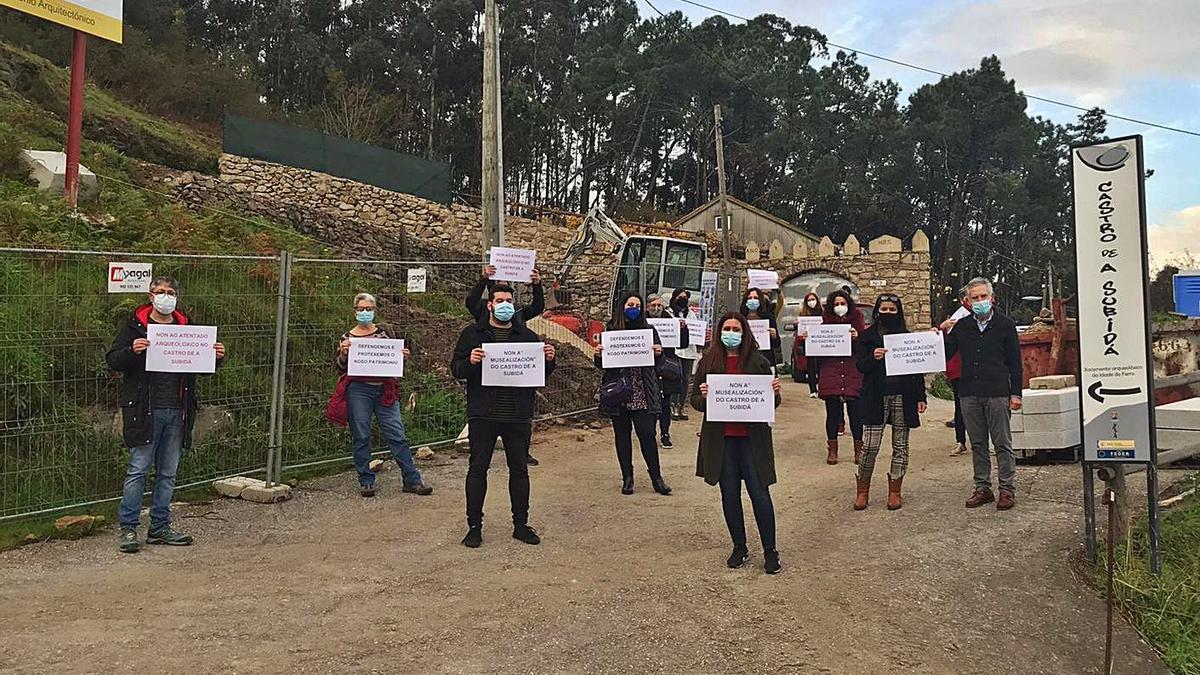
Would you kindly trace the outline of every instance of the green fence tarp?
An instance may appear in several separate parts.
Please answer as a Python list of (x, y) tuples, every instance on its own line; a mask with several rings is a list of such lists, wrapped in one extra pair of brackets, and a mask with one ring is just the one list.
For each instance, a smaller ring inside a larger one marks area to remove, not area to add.
[(277, 123), (252, 120), (227, 114), (224, 120), (223, 149), (225, 153), (324, 173), (392, 191), (410, 194), (445, 204), (451, 201), (450, 189), (451, 169), (450, 164), (431, 161), (359, 142), (314, 131)]

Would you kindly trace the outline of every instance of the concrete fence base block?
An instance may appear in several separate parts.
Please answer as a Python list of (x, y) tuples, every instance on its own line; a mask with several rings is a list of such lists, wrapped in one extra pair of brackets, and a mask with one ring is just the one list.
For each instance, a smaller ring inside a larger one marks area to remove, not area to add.
[(214, 489), (223, 496), (233, 498), (238, 498), (259, 503), (277, 503), (290, 499), (292, 487), (282, 484), (278, 484), (268, 487), (265, 481), (244, 477), (234, 477), (215, 481), (213, 485)]
[(1058, 450), (1073, 447), (1081, 443), (1080, 429), (1076, 426), (1059, 432), (1042, 432), (1038, 433), (1024, 432), (1013, 434), (1013, 448), (1019, 450)]
[(1016, 433), (1024, 431), (1025, 429), (1024, 421), (1025, 417), (1019, 410), (1011, 415), (1010, 428), (1012, 432)]
[(1029, 388), (1035, 390), (1054, 390), (1065, 389), (1076, 385), (1075, 377), (1072, 373), (1065, 375), (1054, 375), (1031, 378)]
[(1079, 410), (1079, 391), (1077, 387), (1070, 387), (1065, 389), (1045, 390), (1024, 390), (1023, 395), (1023, 413), (1027, 415), (1064, 413)]
[(1071, 412), (1044, 414), (1022, 415), (1021, 431), (1028, 433), (1065, 433), (1069, 430), (1078, 430), (1080, 426), (1080, 420), (1078, 411), (1069, 411)]

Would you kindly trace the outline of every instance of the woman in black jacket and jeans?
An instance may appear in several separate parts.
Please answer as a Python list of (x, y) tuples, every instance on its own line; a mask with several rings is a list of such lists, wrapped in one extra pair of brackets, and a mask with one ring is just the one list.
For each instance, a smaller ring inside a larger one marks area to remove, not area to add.
[(884, 425), (892, 425), (892, 454), (890, 471), (888, 475), (888, 510), (896, 510), (902, 507), (901, 487), (908, 463), (908, 449), (909, 430), (920, 427), (920, 416), (926, 409), (926, 395), (923, 376), (919, 375), (892, 376), (887, 374), (885, 359), (884, 335), (908, 333), (901, 299), (896, 295), (884, 294), (877, 299), (874, 310), (875, 323), (862, 334), (858, 344), (857, 367), (864, 376), (858, 403), (863, 426), (864, 448), (858, 466), (856, 477), (857, 487), (854, 510), (867, 509), (872, 472), (882, 443)]
[[(609, 407), (601, 403), (599, 412), (611, 418), (614, 431), (617, 457), (622, 474), (622, 494), (633, 495), (632, 433), (636, 431), (654, 490), (662, 495), (670, 495), (671, 489), (662, 478), (656, 434), (656, 423), (662, 407), (662, 394), (656, 365), (640, 367), (605, 369), (602, 380), (602, 386), (626, 376), (631, 384), (632, 394), (629, 400), (617, 407)], [(653, 330), (646, 320), (641, 296), (634, 291), (625, 291), (613, 318), (606, 327), (606, 331)], [(653, 347), (657, 362), (662, 359), (662, 347), (656, 331)], [(602, 347), (596, 349), (595, 366), (602, 368)]]

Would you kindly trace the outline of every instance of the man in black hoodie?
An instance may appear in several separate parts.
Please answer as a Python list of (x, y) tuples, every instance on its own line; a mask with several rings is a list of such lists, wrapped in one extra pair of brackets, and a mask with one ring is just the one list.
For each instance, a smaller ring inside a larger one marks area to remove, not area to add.
[[(483, 510), (487, 487), (487, 474), (498, 437), (502, 439), (509, 470), (509, 488), (514, 529), (512, 537), (528, 544), (540, 544), (540, 537), (528, 524), (530, 485), (526, 460), (531, 439), (531, 422), (535, 409), (534, 389), (526, 387), (495, 387), (482, 385), (482, 364), (485, 358), (484, 343), (541, 342), (540, 338), (518, 320), (514, 320), (513, 289), (505, 284), (496, 284), (490, 290), (486, 316), (463, 330), (454, 350), (450, 371), (458, 380), (466, 380), (468, 428), (470, 455), (466, 486), (468, 532), (461, 543), (470, 548), (481, 546)], [(544, 347), (546, 377), (554, 370), (555, 351), (551, 344)]]
[[(1015, 322), (993, 308), (993, 285), (988, 279), (976, 278), (967, 283), (967, 297), (973, 315), (955, 322), (946, 338), (947, 359), (961, 352), (962, 373), (958, 386), (963, 416), (971, 443), (974, 472), (974, 493), (966, 502), (967, 508), (975, 508), (996, 501), (998, 510), (1007, 510), (1015, 506), (1015, 488), (1016, 466), (1011, 434), (1011, 413), (1022, 408), (1023, 367)], [(995, 447), (1000, 495), (998, 501), (992, 493), (990, 440)]]
[[(149, 324), (186, 325), (189, 319), (176, 308), (179, 284), (173, 277), (159, 277), (152, 281), (149, 294), (150, 302), (137, 308), (131, 320), (121, 329), (106, 356), (107, 366), (125, 375), (118, 395), (122, 415), (124, 441), (131, 454), (118, 514), (120, 529), (119, 550), (126, 553), (136, 553), (140, 547), (137, 533), (146, 477), (153, 465), (155, 474), (147, 544), (186, 546), (192, 544), (192, 537), (171, 528), (170, 506), (175, 484), (175, 476), (183, 449), (192, 446), (192, 431), (198, 406), (195, 390), (196, 374), (153, 372), (146, 371), (147, 332)], [(218, 364), (225, 357), (225, 346), (219, 342), (214, 345)]]

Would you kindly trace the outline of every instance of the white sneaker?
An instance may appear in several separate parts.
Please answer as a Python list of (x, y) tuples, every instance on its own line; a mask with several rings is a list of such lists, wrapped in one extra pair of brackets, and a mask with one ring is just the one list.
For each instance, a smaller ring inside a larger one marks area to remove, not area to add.
[(818, 398), (818, 394), (816, 392), (813, 392), (809, 394), (811, 399), (816, 399)]

